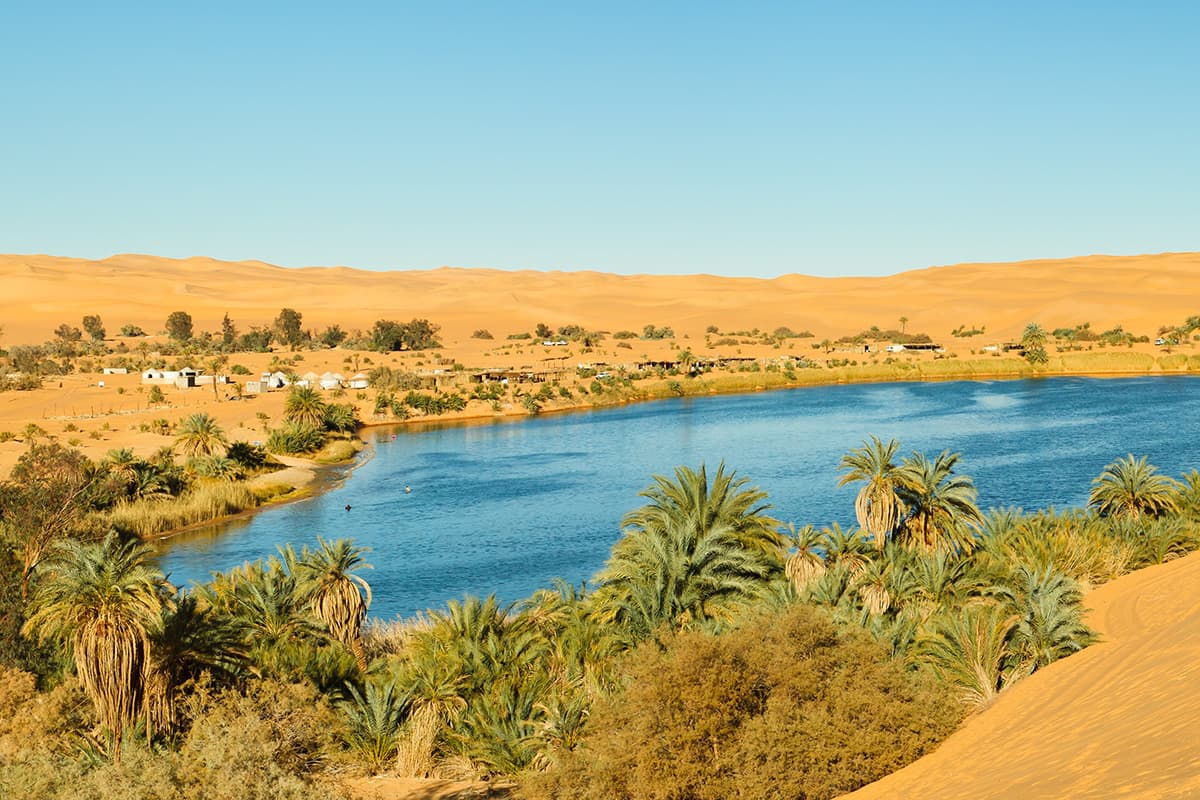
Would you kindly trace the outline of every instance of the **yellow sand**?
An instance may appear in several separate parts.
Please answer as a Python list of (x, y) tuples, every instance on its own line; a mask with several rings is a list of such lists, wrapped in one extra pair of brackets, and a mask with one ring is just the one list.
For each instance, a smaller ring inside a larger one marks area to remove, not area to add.
[(1120, 798), (1146, 800), (1200, 797), (1200, 590), (1200, 552), (1126, 576), (1087, 595), (1088, 623), (1102, 634), (1103, 642), (1053, 665), (1013, 686), (927, 757), (847, 797), (860, 800), (915, 798), (921, 800), (1074, 798)]

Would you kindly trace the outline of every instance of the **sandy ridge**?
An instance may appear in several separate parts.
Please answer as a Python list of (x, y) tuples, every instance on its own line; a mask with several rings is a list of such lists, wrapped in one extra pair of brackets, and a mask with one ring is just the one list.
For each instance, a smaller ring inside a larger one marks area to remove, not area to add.
[(244, 327), (269, 322), (284, 304), (302, 311), (306, 324), (369, 328), (376, 318), (424, 316), (442, 324), (448, 336), (465, 336), (482, 324), (497, 327), (496, 335), (526, 329), (539, 321), (610, 330), (666, 323), (695, 335), (714, 322), (726, 329), (787, 326), (837, 336), (874, 325), (893, 328), (902, 314), (911, 328), (943, 337), (960, 324), (984, 324), (997, 335), (1012, 334), (1030, 320), (1058, 326), (1086, 321), (1103, 328), (1117, 323), (1149, 333), (1160, 324), (1179, 321), (1200, 309), (1200, 253), (1181, 253), (1124, 257), (1097, 256), (1006, 264), (969, 264), (915, 270), (878, 278), (825, 278), (792, 274), (771, 280), (697, 275), (688, 276), (616, 275), (594, 272), (547, 272), (449, 268), (379, 272), (340, 267), (285, 268), (254, 261), (228, 262), (205, 258), (171, 259), (140, 255), (119, 255), (97, 261), (40, 255), (0, 255), (0, 319), (6, 343), (41, 342), (64, 320), (77, 325), (83, 314), (101, 313), (112, 332), (128, 321), (157, 332), (170, 310), (188, 309), (201, 329), (216, 329), (226, 311)]
[(1178, 560), (1136, 572), (1097, 589), (1086, 597), (1089, 624), (1103, 635), (1103, 641), (1016, 684), (928, 756), (846, 798), (919, 798), (926, 800), (961, 798), (1192, 798), (1200, 796), (1200, 598), (1200, 552)]

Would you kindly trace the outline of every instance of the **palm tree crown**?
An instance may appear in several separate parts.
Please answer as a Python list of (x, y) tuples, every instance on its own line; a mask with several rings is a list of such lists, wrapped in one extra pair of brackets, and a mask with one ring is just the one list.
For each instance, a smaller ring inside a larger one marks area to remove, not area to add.
[(885, 541), (899, 523), (901, 512), (900, 503), (896, 493), (897, 485), (895, 455), (901, 443), (892, 438), (886, 444), (873, 435), (862, 447), (854, 449), (842, 457), (839, 468), (844, 472), (837, 485), (841, 486), (860, 481), (864, 482), (856, 497), (855, 510), (859, 526), (873, 537), (877, 549), (882, 549)]
[(1177, 481), (1157, 473), (1157, 468), (1147, 462), (1146, 455), (1136, 460), (1131, 453), (1106, 466), (1103, 471), (1093, 482), (1088, 504), (1102, 516), (1123, 517), (1136, 520), (1145, 515), (1151, 517), (1179, 510), (1176, 495), (1180, 485)]
[(355, 574), (356, 570), (371, 567), (361, 558), (368, 548), (355, 546), (344, 538), (331, 543), (318, 536), (318, 547), (312, 551), (305, 547), (296, 565), (302, 588), (317, 616), (326, 624), (332, 636), (352, 650), (360, 667), (365, 670), (366, 664), (360, 637), (361, 627), (371, 600), (371, 588), (363, 578)]
[(184, 419), (180, 424), (176, 442), (187, 456), (209, 456), (218, 451), (223, 451), (228, 442), (224, 432), (215, 419), (206, 413), (196, 413)]
[(916, 452), (904, 459), (897, 473), (898, 493), (908, 512), (901, 526), (900, 539), (905, 545), (929, 551), (944, 549), (955, 551), (971, 551), (976, 543), (974, 532), (982, 522), (982, 516), (976, 504), (977, 491), (970, 476), (955, 474), (954, 469), (961, 455), (944, 450), (932, 462), (924, 453)]
[(287, 421), (294, 422), (316, 428), (324, 427), (326, 408), (326, 404), (317, 391), (310, 387), (292, 387), (286, 399), (284, 415)]
[(725, 616), (731, 608), (756, 596), (772, 576), (780, 571), (785, 540), (778, 530), (778, 521), (766, 516), (765, 493), (755, 489), (742, 489), (748, 479), (736, 479), (721, 466), (710, 485), (704, 465), (697, 471), (685, 467), (677, 468), (674, 480), (655, 475), (656, 485), (641, 493), (652, 502), (626, 515), (623, 524), (625, 530), (600, 578), (610, 614), (640, 635), (648, 635), (661, 624), (679, 625)]

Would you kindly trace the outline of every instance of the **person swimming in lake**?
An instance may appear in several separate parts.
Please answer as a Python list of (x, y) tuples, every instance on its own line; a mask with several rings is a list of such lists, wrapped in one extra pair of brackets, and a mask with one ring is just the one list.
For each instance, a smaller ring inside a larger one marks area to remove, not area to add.
[(345, 511), (349, 512), (350, 511), (351, 511), (352, 506), (349, 504), (348, 503), (345, 507)]
[(412, 491), (411, 486), (406, 485), (405, 490), (404, 488), (405, 493), (411, 493)]

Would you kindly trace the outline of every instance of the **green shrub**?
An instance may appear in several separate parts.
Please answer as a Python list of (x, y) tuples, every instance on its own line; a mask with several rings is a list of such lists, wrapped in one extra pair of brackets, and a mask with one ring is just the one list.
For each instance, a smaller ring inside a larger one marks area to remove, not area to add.
[(325, 441), (325, 433), (318, 428), (300, 423), (288, 422), (269, 433), (265, 448), (270, 452), (284, 454), (304, 454), (314, 452), (322, 447)]

